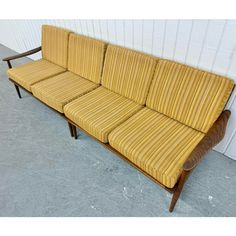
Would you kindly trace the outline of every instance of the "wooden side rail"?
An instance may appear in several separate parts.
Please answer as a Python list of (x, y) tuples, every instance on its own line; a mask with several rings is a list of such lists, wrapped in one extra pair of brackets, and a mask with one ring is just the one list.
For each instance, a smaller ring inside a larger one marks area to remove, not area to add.
[(226, 128), (231, 112), (228, 110), (224, 110), (207, 133), (205, 136), (193, 151), (189, 157), (186, 161), (183, 166), (184, 171), (189, 171), (195, 168), (197, 165), (208, 151), (221, 141), (224, 137)]
[(228, 110), (224, 110), (204, 137), (201, 141), (196, 147), (185, 162), (183, 166), (183, 171), (181, 175), (177, 184), (176, 184), (171, 203), (169, 209), (170, 212), (172, 212), (179, 197), (182, 191), (184, 185), (187, 179), (193, 170), (203, 158), (206, 153), (217, 144), (224, 138), (226, 128), (231, 112)]
[(23, 53), (12, 56), (5, 58), (2, 59), (2, 61), (10, 62), (12, 60), (18, 59), (23, 57), (27, 57), (26, 56), (34, 54), (40, 51), (41, 51), (41, 46), (36, 48)]

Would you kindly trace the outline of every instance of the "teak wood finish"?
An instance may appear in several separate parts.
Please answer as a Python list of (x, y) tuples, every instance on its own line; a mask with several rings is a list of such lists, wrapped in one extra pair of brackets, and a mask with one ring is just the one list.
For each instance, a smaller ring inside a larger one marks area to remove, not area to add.
[[(182, 191), (184, 185), (187, 179), (190, 175), (193, 170), (197, 167), (198, 163), (202, 160), (204, 156), (208, 151), (222, 140), (225, 134), (226, 127), (231, 113), (229, 110), (224, 110), (204, 137), (196, 147), (187, 159), (183, 165), (182, 172), (176, 184), (173, 188), (169, 188), (165, 186), (139, 167), (133, 163), (131, 161), (116, 150), (107, 143), (103, 143), (94, 137), (76, 124), (70, 120), (63, 114), (50, 107), (51, 109), (55, 111), (68, 121), (69, 130), (71, 136), (77, 139), (77, 127), (84, 132), (110, 150), (115, 153), (119, 156), (137, 169), (156, 183), (162, 187), (169, 192), (173, 194), (169, 209), (172, 213)], [(7, 62), (9, 68), (12, 68), (11, 61), (17, 59), (31, 55), (40, 51), (42, 47), (39, 47), (21, 54), (5, 58), (2, 60)], [(27, 90), (17, 83), (10, 78), (8, 79), (13, 82), (19, 98), (21, 98), (19, 87), (23, 89), (27, 92), (32, 95), (32, 93)], [(48, 105), (43, 102), (35, 97), (39, 101), (46, 105)]]

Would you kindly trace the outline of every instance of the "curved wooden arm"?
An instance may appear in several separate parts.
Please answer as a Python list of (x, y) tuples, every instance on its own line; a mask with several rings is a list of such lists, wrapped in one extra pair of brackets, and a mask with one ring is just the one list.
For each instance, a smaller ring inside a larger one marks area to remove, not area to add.
[(182, 168), (186, 171), (190, 171), (196, 167), (203, 157), (208, 151), (222, 140), (225, 134), (227, 123), (231, 114), (232, 113), (228, 110), (224, 110), (207, 133), (205, 136), (193, 151), (189, 157), (185, 162)]
[(29, 56), (27, 55), (31, 55), (40, 51), (41, 51), (41, 46), (36, 48), (23, 53), (12, 56), (5, 58), (2, 59), (2, 61), (5, 61), (9, 62), (9, 61), (24, 57)]

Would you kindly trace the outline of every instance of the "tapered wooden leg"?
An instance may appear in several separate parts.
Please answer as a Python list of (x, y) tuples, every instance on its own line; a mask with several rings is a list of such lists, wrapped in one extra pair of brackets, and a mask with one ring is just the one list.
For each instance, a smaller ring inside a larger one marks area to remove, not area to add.
[(69, 121), (68, 123), (69, 128), (71, 136), (72, 137), (74, 137), (74, 134), (72, 125)]
[(76, 140), (77, 138), (77, 130), (76, 126), (72, 125), (73, 129), (73, 136)]
[(16, 90), (19, 98), (21, 99), (22, 98), (21, 95), (19, 88), (19, 86), (15, 84), (14, 85)]
[(170, 203), (169, 211), (171, 212), (173, 211), (175, 206), (182, 191), (184, 184), (187, 179), (188, 175), (189, 177), (190, 172), (184, 171), (183, 171), (181, 175), (175, 190), (174, 191), (172, 198), (171, 205)]

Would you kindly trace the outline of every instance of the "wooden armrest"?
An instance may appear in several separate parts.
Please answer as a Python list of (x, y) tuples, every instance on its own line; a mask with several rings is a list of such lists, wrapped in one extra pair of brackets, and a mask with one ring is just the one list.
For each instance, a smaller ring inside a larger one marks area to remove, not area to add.
[(6, 61), (9, 62), (9, 61), (24, 57), (29, 56), (27, 55), (31, 55), (40, 51), (41, 51), (41, 45), (40, 47), (33, 49), (23, 53), (12, 56), (2, 59), (2, 61)]
[(185, 162), (182, 168), (186, 171), (190, 171), (196, 167), (197, 165), (208, 151), (222, 140), (225, 134), (227, 123), (231, 114), (232, 113), (228, 110), (224, 110), (204, 137), (201, 141), (196, 147), (188, 158)]

